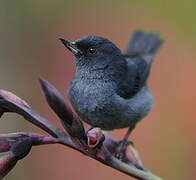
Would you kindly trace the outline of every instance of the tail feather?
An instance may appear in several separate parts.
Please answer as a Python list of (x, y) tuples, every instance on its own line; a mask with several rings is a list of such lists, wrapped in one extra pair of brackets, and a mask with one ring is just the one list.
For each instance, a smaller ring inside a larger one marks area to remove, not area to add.
[(154, 33), (146, 33), (142, 31), (136, 30), (138, 31), (135, 31), (128, 42), (128, 44), (125, 53), (126, 56), (130, 56), (143, 55), (148, 55), (152, 56), (158, 51), (160, 47), (163, 42), (163, 39), (158, 35), (160, 34)]
[(151, 67), (155, 53), (159, 50), (160, 47), (163, 42), (163, 39), (156, 33), (147, 33), (140, 31), (135, 31), (128, 42), (127, 48), (125, 52), (125, 56), (127, 60), (127, 64), (132, 76), (133, 72), (132, 74), (133, 64), (136, 68), (136, 71), (134, 68), (134, 72), (136, 72), (136, 78), (135, 76), (136, 81), (136, 85), (137, 85), (133, 92), (138, 92), (141, 87), (145, 84), (149, 75)]

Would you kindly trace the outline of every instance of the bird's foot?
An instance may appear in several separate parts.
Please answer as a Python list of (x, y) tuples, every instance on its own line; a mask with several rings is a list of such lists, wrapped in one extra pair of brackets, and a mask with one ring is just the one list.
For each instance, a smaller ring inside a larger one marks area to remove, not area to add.
[(131, 141), (120, 141), (116, 148), (115, 153), (114, 151), (114, 155), (117, 159), (122, 160), (125, 153), (127, 149), (127, 146), (131, 145), (129, 144), (133, 145), (133, 142)]

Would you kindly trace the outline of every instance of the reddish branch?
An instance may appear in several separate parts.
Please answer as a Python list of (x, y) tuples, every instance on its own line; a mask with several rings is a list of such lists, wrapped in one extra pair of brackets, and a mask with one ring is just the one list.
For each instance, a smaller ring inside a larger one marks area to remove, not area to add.
[(30, 151), (32, 146), (47, 144), (52, 144), (56, 143), (64, 145), (76, 150), (102, 163), (126, 174), (137, 179), (144, 180), (161, 180), (161, 178), (151, 173), (151, 172), (144, 168), (140, 159), (139, 155), (133, 145), (129, 145), (126, 150), (122, 159), (120, 160), (114, 157), (113, 155), (120, 141), (103, 133), (99, 128), (95, 128), (85, 131), (83, 124), (79, 117), (68, 107), (63, 97), (56, 88), (46, 81), (44, 80), (40, 80), (43, 92), (48, 103), (51, 108), (58, 116), (65, 130), (60, 129), (41, 116), (36, 112), (23, 100), (8, 91), (0, 90), (0, 118), (4, 113), (11, 112), (19, 114), (24, 117), (24, 119), (37, 126), (49, 134), (49, 136), (33, 133), (21, 132), (5, 134), (0, 134), (0, 152), (8, 152), (8, 154), (0, 158), (0, 180), (16, 165), (17, 161), (25, 157)]

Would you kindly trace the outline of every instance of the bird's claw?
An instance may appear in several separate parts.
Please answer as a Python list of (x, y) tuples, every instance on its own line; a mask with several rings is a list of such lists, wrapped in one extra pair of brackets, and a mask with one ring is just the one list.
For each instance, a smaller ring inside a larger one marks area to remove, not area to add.
[(113, 155), (115, 155), (113, 156), (120, 160), (122, 160), (125, 154), (125, 152), (127, 148), (127, 146), (131, 145), (134, 146), (133, 142), (131, 141), (120, 141), (116, 148), (116, 149)]

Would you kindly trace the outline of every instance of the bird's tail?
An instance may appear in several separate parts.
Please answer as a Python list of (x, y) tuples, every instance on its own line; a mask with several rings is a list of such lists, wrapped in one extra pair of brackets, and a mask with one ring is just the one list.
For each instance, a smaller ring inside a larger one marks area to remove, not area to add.
[(163, 39), (160, 37), (158, 33), (146, 33), (138, 30), (136, 31), (135, 31), (128, 42), (126, 50), (124, 54), (131, 57), (141, 55), (150, 55), (151, 57), (155, 55), (155, 54), (159, 49), (162, 43), (163, 43)]
[(128, 42), (127, 48), (124, 55), (127, 57), (127, 63), (133, 63), (136, 65), (138, 74), (140, 75), (138, 75), (140, 78), (140, 85), (142, 86), (146, 81), (150, 72), (151, 67), (153, 60), (153, 58), (155, 54), (159, 49), (164, 40), (158, 35), (160, 34), (154, 33), (147, 33), (140, 31), (135, 31)]

